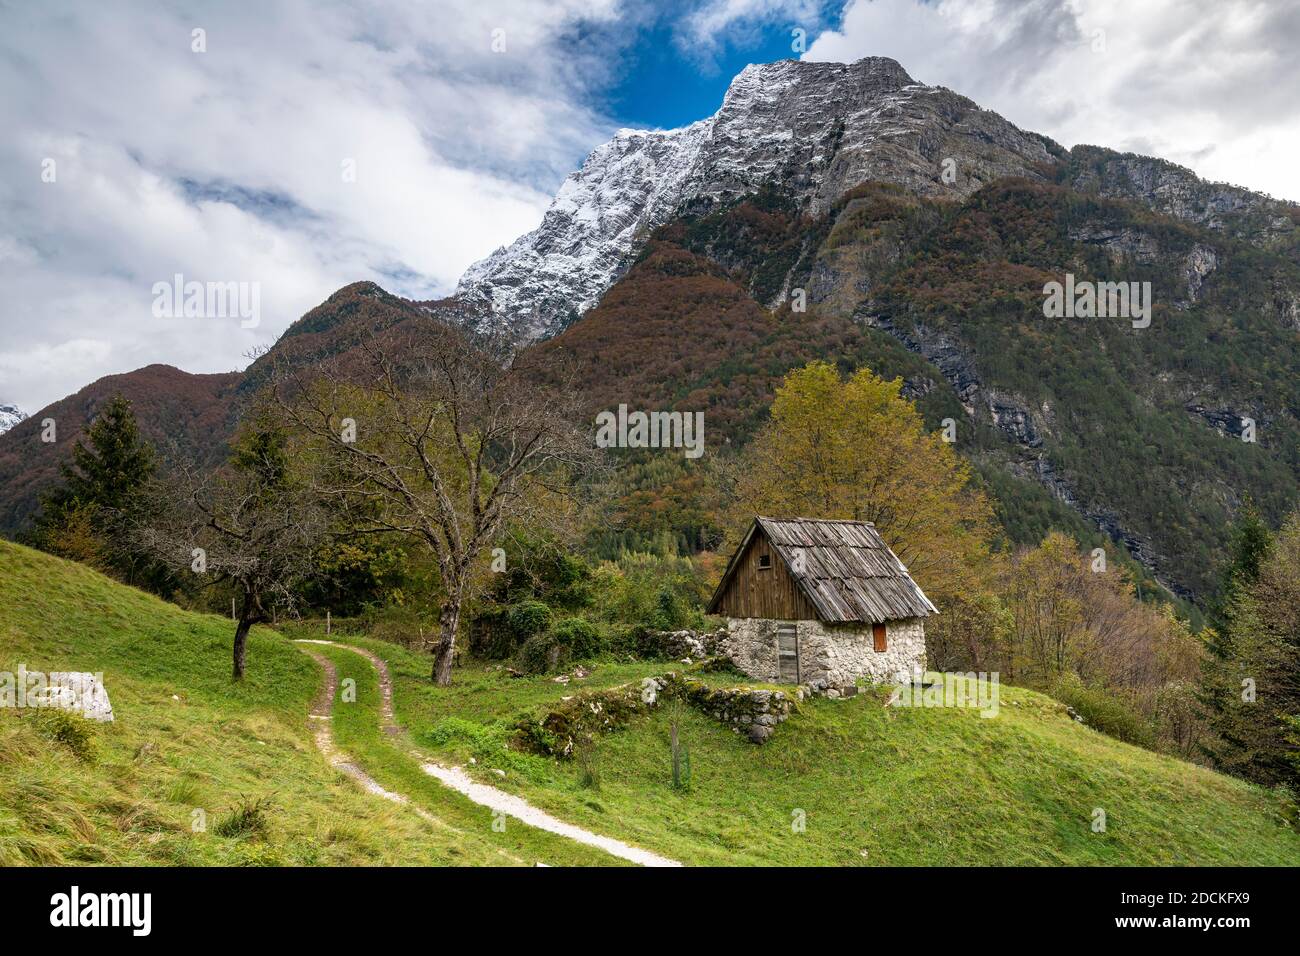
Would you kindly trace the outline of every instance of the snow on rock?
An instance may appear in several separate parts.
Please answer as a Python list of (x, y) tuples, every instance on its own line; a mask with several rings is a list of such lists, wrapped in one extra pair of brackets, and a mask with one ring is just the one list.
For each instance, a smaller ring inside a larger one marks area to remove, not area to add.
[(636, 251), (648, 230), (667, 221), (679, 199), (682, 181), (689, 172), (712, 123), (710, 119), (673, 131), (620, 130), (610, 142), (596, 148), (578, 171), (568, 176), (537, 229), (471, 266), (459, 282), (458, 296), (485, 301), (528, 339), (556, 332), (595, 304)]
[(14, 404), (0, 404), (0, 434), (2, 434), (22, 421), (28, 416)]
[[(847, 190), (871, 179), (901, 184), (920, 194), (964, 196), (1002, 175), (1041, 176), (1038, 165), (1050, 161), (1049, 140), (1022, 131), (995, 114), (946, 89), (917, 83), (894, 60), (874, 56), (852, 64), (787, 61), (749, 66), (732, 81), (719, 112), (690, 126), (668, 131), (622, 130), (588, 156), (581, 169), (567, 177), (538, 228), (470, 267), (459, 282), (458, 296), (490, 306), (497, 320), (527, 340), (555, 334), (595, 304), (634, 259), (653, 229), (684, 213), (702, 213), (772, 185), (816, 214), (824, 211)], [(951, 176), (944, 177), (944, 161), (951, 159)]]

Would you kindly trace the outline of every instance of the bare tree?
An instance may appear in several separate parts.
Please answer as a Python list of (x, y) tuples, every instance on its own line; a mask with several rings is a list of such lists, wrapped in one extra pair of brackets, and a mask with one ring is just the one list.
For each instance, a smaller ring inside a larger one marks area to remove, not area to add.
[(298, 589), (314, 572), (314, 554), (326, 531), (324, 510), (288, 473), (288, 435), (263, 420), (255, 420), (242, 434), (227, 467), (205, 474), (188, 467), (156, 482), (151, 492), (156, 502), (149, 524), (136, 527), (129, 537), (134, 547), (180, 570), (190, 571), (205, 586), (232, 585), (237, 597), (237, 615), (233, 649), (233, 679), (241, 680), (245, 671), (247, 638), (252, 625), (271, 621), (273, 608), (294, 614)]
[(507, 521), (555, 527), (570, 512), (572, 476), (589, 472), (599, 462), (592, 438), (578, 423), (578, 395), (571, 379), (555, 368), (533, 367), (530, 353), (516, 353), (506, 345), (430, 319), (409, 321), (366, 339), (357, 348), (320, 368), (291, 368), (284, 362), (272, 372), (272, 391), (294, 431), (312, 439), (303, 459), (314, 463), (316, 493), (345, 514), (354, 534), (397, 532), (419, 542), (432, 553), (440, 573), (442, 590), (432, 678), (438, 685), (449, 685), (462, 607), (473, 589), (476, 566), (498, 539)]

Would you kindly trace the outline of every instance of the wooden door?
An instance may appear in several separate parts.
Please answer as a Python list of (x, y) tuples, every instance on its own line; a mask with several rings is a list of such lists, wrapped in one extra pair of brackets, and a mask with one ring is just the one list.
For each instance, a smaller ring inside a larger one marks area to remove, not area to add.
[(887, 649), (887, 639), (886, 624), (882, 622), (873, 624), (874, 651), (884, 653)]
[(791, 623), (790, 625), (779, 625), (777, 632), (778, 672), (779, 682), (795, 684), (799, 683), (799, 663), (797, 627)]

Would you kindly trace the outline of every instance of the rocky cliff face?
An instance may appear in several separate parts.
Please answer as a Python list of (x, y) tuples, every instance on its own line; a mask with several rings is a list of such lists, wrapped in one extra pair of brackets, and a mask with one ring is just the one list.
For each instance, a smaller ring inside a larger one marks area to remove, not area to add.
[(1072, 149), (1063, 179), (1064, 183), (1077, 191), (1114, 199), (1135, 200), (1159, 213), (1260, 244), (1268, 244), (1277, 239), (1293, 236), (1300, 226), (1296, 220), (1295, 205), (1228, 184), (1203, 181), (1187, 168), (1158, 158), (1116, 152), (1092, 146), (1079, 146)]
[(1025, 132), (952, 91), (915, 82), (895, 60), (869, 57), (852, 64), (787, 61), (746, 67), (733, 81), (717, 114), (681, 129), (664, 132), (624, 130), (592, 153), (580, 169), (566, 180), (538, 228), (468, 269), (457, 289), (461, 297), (490, 304), (498, 319), (528, 339), (551, 336), (592, 307), (637, 255), (650, 231), (684, 213), (699, 213), (771, 185), (813, 214), (822, 212), (846, 190), (868, 179), (897, 183), (920, 195), (963, 197), (998, 177), (1015, 175), (1039, 178), (1062, 150), (1048, 139)]

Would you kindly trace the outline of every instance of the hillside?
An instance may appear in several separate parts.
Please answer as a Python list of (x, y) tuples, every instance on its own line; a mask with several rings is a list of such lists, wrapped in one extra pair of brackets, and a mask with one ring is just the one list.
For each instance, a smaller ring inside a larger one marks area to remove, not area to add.
[[(895, 185), (870, 182), (848, 192), (822, 216), (811, 215), (771, 188), (708, 215), (683, 218), (656, 231), (635, 263), (594, 309), (537, 349), (567, 353), (580, 365), (594, 408), (674, 408), (705, 411), (708, 447), (745, 440), (758, 424), (783, 372), (814, 357), (905, 379), (904, 390), (935, 430), (946, 417), (958, 422), (957, 448), (979, 467), (1012, 541), (1031, 544), (1052, 527), (1113, 541), (1175, 593), (1198, 601), (1208, 595), (1233, 518), (1248, 497), (1275, 523), (1300, 494), (1300, 329), (1288, 304), (1300, 300), (1300, 269), (1294, 233), (1278, 238), (1245, 213), (1220, 228), (1064, 185), (1004, 178), (957, 202), (920, 198)], [(1045, 319), (1042, 287), (1067, 273), (1098, 282), (1118, 277), (1152, 283), (1154, 306), (1150, 328), (1135, 329), (1124, 319)], [(792, 289), (806, 290), (807, 312), (791, 310)], [(1246, 419), (1255, 421), (1255, 441), (1240, 440)]]
[[(41, 493), (58, 480), (60, 465), (68, 461), (74, 443), (107, 401), (119, 393), (131, 401), (142, 433), (169, 460), (189, 459), (207, 465), (225, 458), (225, 443), (238, 419), (238, 406), (232, 401), (241, 373), (193, 374), (167, 365), (155, 364), (124, 374), (107, 376), (44, 408), (0, 434), (0, 532), (12, 533), (26, 526), (37, 509)], [(42, 442), (43, 420), (55, 420), (57, 442)]]
[[(60, 465), (68, 461), (74, 443), (108, 400), (119, 393), (131, 402), (143, 436), (156, 447), (165, 463), (189, 462), (209, 466), (225, 459), (228, 443), (247, 405), (265, 380), (272, 360), (304, 365), (354, 350), (369, 332), (387, 329), (411, 319), (433, 313), (455, 321), (473, 313), (472, 307), (453, 301), (414, 302), (389, 294), (370, 281), (345, 286), (291, 324), (274, 346), (241, 372), (194, 374), (159, 364), (99, 379), (74, 394), (49, 405), (0, 434), (0, 533), (12, 535), (28, 527), (43, 493), (59, 480)], [(49, 417), (57, 423), (56, 442), (41, 442), (42, 422)]]
[[(512, 726), (521, 716), (537, 716), (577, 693), (641, 680), (680, 664), (596, 663), (587, 677), (560, 684), (550, 677), (512, 678), (499, 668), (466, 665), (450, 689), (429, 686), (426, 658), (388, 643), (352, 639), (387, 660), (393, 673), (397, 717), (420, 747), (458, 762), (479, 778), (572, 822), (697, 865), (1300, 865), (1300, 836), (1283, 824), (1278, 801), (1266, 791), (1212, 771), (1118, 742), (1071, 720), (1062, 704), (1030, 691), (1003, 687), (998, 717), (983, 718), (972, 709), (885, 708), (882, 688), (847, 700), (806, 700), (763, 747), (756, 747), (694, 709), (683, 712), (682, 738), (690, 752), (690, 788), (684, 792), (671, 787), (667, 713), (660, 711), (597, 739), (588, 765), (599, 786), (584, 785), (581, 763), (540, 757), (515, 750)], [(1106, 811), (1106, 831), (1094, 834), (1091, 826), (1097, 807)], [(734, 687), (735, 676), (700, 674), (709, 683)], [(805, 812), (806, 833), (791, 830), (796, 809)]]
[[(187, 612), (74, 564), (0, 540), (0, 670), (101, 670), (117, 720), (93, 727), (75, 716), (62, 721), (49, 712), (0, 708), (0, 865), (396, 865), (608, 863), (606, 855), (519, 826), (496, 834), (479, 808), (435, 785), (415, 798), (436, 820), (361, 792), (355, 783), (329, 767), (313, 745), (307, 714), (322, 677), (307, 655), (272, 631), (256, 629), (250, 638), (248, 675), (237, 687), (228, 679), (232, 628), (224, 618)], [(240, 823), (237, 811), (263, 801), (264, 828)], [(373, 690), (361, 686), (356, 706), (378, 720)], [(207, 813), (207, 832), (191, 831), (194, 810)], [(90, 731), (84, 749), (76, 728)]]
[[(510, 727), (522, 716), (537, 716), (575, 692), (635, 682), (671, 664), (596, 662), (589, 677), (564, 685), (546, 677), (513, 679), (502, 670), (468, 662), (451, 688), (434, 688), (427, 682), (427, 657), (379, 641), (349, 639), (389, 661), (401, 739), (381, 734), (376, 676), (363, 657), (327, 648), (341, 675), (356, 680), (357, 703), (336, 703), (335, 736), (383, 786), (407, 795), (422, 809), (385, 803), (329, 767), (313, 746), (307, 713), (322, 677), (310, 659), (282, 636), (263, 629), (252, 636), (247, 680), (237, 688), (228, 682), (229, 622), (180, 610), (79, 566), (0, 542), (0, 668), (103, 670), (117, 722), (90, 728), (78, 718), (57, 719), (48, 712), (0, 710), (0, 863), (286, 864), (290, 865), (571, 863), (618, 863), (600, 852), (516, 823), (497, 833), (481, 809), (422, 774), (404, 740), (560, 818), (691, 864), (1297, 864), (1300, 836), (1283, 826), (1276, 798), (1252, 785), (1114, 741), (1071, 720), (1061, 704), (1031, 692), (1004, 688), (998, 717), (951, 709), (885, 709), (882, 690), (844, 701), (809, 700), (759, 749), (693, 710), (683, 714), (683, 737), (690, 751), (690, 790), (669, 786), (666, 715), (658, 712), (599, 739), (592, 756), (600, 788), (584, 787), (579, 767), (517, 750)], [(264, 802), (261, 822), (241, 825), (236, 811)], [(1106, 810), (1106, 833), (1091, 832), (1093, 810)], [(208, 813), (207, 832), (190, 830), (196, 808)], [(789, 829), (794, 810), (805, 812), (806, 833)], [(712, 673), (704, 679), (728, 687), (736, 678)]]
[[(962, 446), (969, 455), (998, 458), (1009, 473), (1037, 482), (1125, 548), (1171, 588), (1197, 600), (1209, 594), (1228, 528), (1247, 497), (1276, 523), (1300, 494), (1300, 330), (1286, 306), (1300, 294), (1295, 235), (1281, 242), (1254, 242), (1138, 205), (1064, 187), (1010, 179), (986, 187), (959, 205), (866, 194), (845, 202), (809, 270), (809, 293), (826, 311), (851, 317), (903, 343), (940, 372), (936, 379), (961, 401), (973, 441)], [(1153, 305), (1149, 328), (1135, 328), (1123, 318), (1045, 319), (1043, 288), (1070, 273), (1082, 281), (1150, 281)], [(1254, 441), (1241, 440), (1247, 419), (1254, 422)]]

